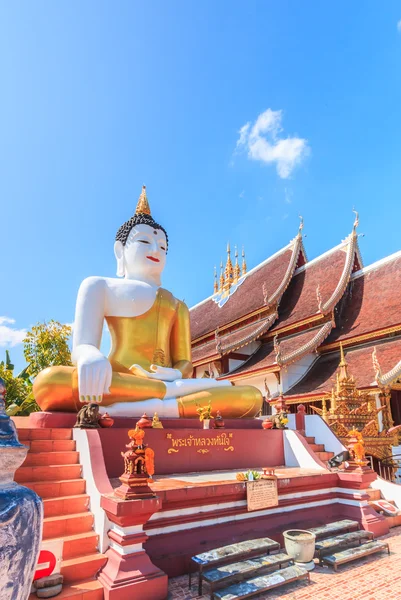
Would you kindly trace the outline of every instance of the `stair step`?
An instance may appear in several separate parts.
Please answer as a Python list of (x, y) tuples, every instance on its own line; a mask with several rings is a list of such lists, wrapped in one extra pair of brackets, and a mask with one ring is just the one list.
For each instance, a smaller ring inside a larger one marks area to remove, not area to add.
[(17, 429), (18, 436), (20, 441), (25, 440), (45, 440), (49, 439), (58, 440), (72, 440), (72, 429), (64, 429), (58, 428), (54, 429), (44, 428), (26, 428), (22, 429)]
[(241, 600), (270, 590), (289, 583), (302, 579), (309, 579), (309, 573), (303, 568), (292, 565), (283, 569), (272, 572), (268, 574), (240, 582), (214, 592), (214, 600)]
[(37, 482), (51, 481), (76, 479), (81, 476), (81, 464), (67, 464), (65, 465), (30, 466), (24, 467), (26, 466), (21, 467), (16, 471), (14, 479), (18, 483), (24, 484), (26, 482), (39, 481)]
[(72, 496), (85, 493), (86, 488), (86, 484), (85, 480), (81, 478), (70, 479), (69, 480), (61, 479), (57, 481), (47, 481), (43, 482), (37, 481), (25, 481), (23, 485), (33, 490), (43, 499), (50, 498), (54, 498), (62, 496)]
[(309, 444), (310, 448), (315, 452), (325, 452), (325, 448), (324, 444)]
[(23, 444), (29, 444), (30, 453), (43, 452), (56, 452), (75, 451), (76, 447), (76, 443), (75, 440), (69, 439), (56, 440), (50, 439), (44, 440), (38, 440), (24, 441)]
[(46, 539), (56, 537), (61, 537), (65, 535), (70, 535), (92, 531), (94, 516), (89, 512), (83, 512), (81, 513), (49, 517), (45, 518), (43, 522), (43, 528), (42, 539)]
[(218, 584), (220, 587), (246, 578), (253, 577), (272, 568), (281, 568), (293, 562), (293, 559), (288, 555), (284, 553), (279, 553), (270, 555), (268, 554), (258, 557), (248, 559), (231, 564), (220, 566), (203, 572), (203, 579), (212, 586)]
[(89, 496), (86, 494), (76, 494), (78, 495), (63, 496), (51, 498), (45, 498), (43, 501), (44, 513), (44, 517), (51, 517), (77, 513), (81, 513), (89, 509)]
[(345, 520), (336, 521), (317, 527), (307, 529), (311, 532), (315, 534), (317, 540), (329, 537), (333, 537), (334, 533), (336, 535), (342, 532), (348, 532), (357, 529), (359, 529), (359, 525), (358, 521), (343, 519)]
[(107, 558), (104, 554), (98, 553), (81, 556), (62, 561), (60, 573), (64, 576), (64, 581), (68, 583), (94, 577), (107, 561)]
[[(57, 600), (104, 600), (104, 588), (97, 580), (89, 579), (88, 580), (72, 583), (67, 583), (63, 584), (62, 592), (57, 596)], [(28, 600), (37, 600), (36, 594), (31, 594)]]
[(38, 452), (34, 453), (28, 452), (25, 460), (22, 466), (24, 467), (31, 466), (49, 466), (73, 464), (78, 464), (79, 460), (79, 453), (75, 451), (54, 451), (50, 452)]
[(374, 535), (372, 532), (361, 530), (359, 531), (351, 532), (320, 540), (316, 542), (315, 547), (316, 556), (320, 557), (331, 553), (341, 547), (345, 547), (362, 543), (369, 539), (373, 539)]
[(379, 552), (386, 550), (390, 554), (389, 546), (388, 543), (377, 540), (362, 544), (355, 548), (351, 548), (343, 550), (334, 554), (322, 557), (322, 562), (331, 566), (336, 570), (339, 565)]
[(77, 533), (72, 535), (65, 535), (48, 538), (49, 541), (63, 540), (63, 560), (66, 560), (80, 556), (85, 555), (93, 554), (97, 552), (99, 537), (95, 531), (92, 530), (88, 532)]
[(333, 457), (334, 455), (334, 453), (332, 452), (320, 451), (316, 452), (316, 453), (322, 462), (327, 461)]
[(315, 442), (315, 437), (305, 436), (305, 438), (309, 445), (310, 444), (314, 444)]

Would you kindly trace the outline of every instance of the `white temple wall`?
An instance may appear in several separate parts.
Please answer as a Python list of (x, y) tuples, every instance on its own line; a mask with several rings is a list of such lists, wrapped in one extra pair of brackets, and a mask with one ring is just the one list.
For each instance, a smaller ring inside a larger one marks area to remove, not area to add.
[(311, 353), (302, 357), (302, 358), (281, 371), (282, 387), (283, 394), (285, 393), (292, 387), (301, 379), (305, 376), (306, 373), (310, 368), (317, 358), (317, 356), (315, 353)]

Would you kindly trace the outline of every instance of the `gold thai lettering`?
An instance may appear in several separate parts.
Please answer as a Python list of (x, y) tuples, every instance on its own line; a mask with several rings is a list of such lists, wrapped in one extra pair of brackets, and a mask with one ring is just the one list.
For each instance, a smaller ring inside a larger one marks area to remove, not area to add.
[(184, 437), (180, 437), (174, 438), (172, 434), (170, 433), (166, 435), (166, 439), (171, 440), (171, 448), (169, 449), (176, 448), (209, 447), (225, 447), (224, 450), (229, 449), (233, 451), (234, 449), (232, 445), (233, 439), (233, 433), (228, 433), (222, 432), (213, 436), (197, 436), (191, 435)]

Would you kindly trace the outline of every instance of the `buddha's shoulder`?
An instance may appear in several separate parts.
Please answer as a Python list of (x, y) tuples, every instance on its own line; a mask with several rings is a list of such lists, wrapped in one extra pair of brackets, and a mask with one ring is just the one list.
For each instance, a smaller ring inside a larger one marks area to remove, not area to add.
[(120, 285), (121, 280), (114, 278), (98, 276), (90, 276), (83, 280), (80, 286), (80, 292), (89, 292), (106, 293), (111, 290), (118, 288)]
[(188, 308), (184, 301), (177, 299), (170, 291), (163, 288), (159, 288), (163, 299), (168, 302), (172, 305), (177, 309), (186, 310), (188, 310)]

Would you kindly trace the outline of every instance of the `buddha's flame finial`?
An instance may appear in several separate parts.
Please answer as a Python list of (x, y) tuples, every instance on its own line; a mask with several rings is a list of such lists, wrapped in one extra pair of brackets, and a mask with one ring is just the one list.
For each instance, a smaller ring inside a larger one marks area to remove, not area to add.
[(138, 213), (144, 214), (151, 215), (151, 213), (150, 209), (146, 192), (146, 186), (144, 185), (143, 184), (141, 193), (139, 197), (136, 209), (135, 214), (140, 214)]
[(241, 275), (240, 268), (238, 262), (238, 251), (236, 245), (235, 248), (235, 259), (234, 272), (233, 279), (234, 283), (237, 283)]
[(246, 275), (247, 271), (247, 267), (245, 258), (245, 254), (244, 247), (242, 249), (242, 276)]
[(217, 270), (215, 265), (214, 270), (214, 293), (215, 295), (218, 291), (217, 273)]

